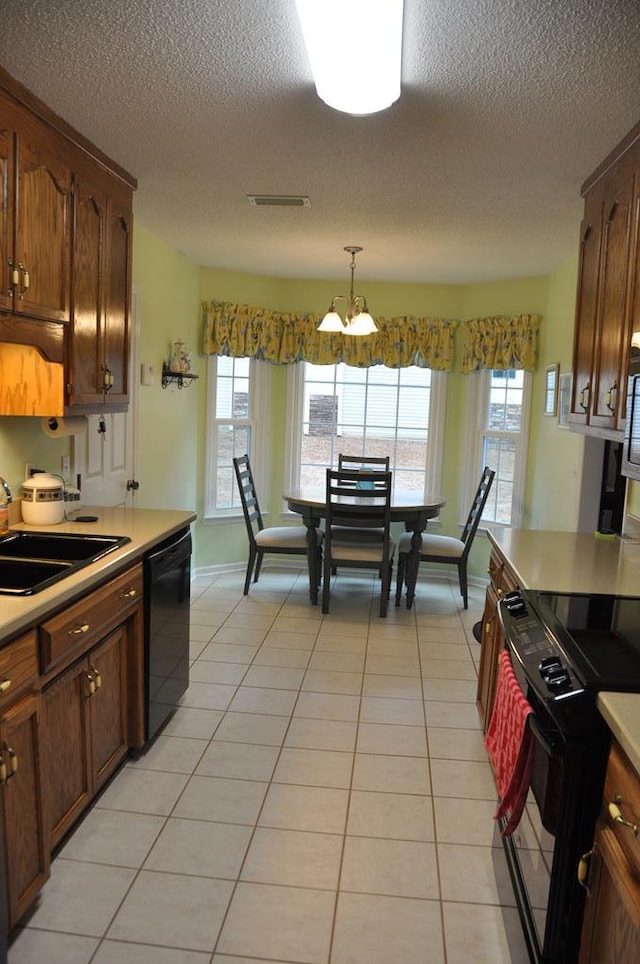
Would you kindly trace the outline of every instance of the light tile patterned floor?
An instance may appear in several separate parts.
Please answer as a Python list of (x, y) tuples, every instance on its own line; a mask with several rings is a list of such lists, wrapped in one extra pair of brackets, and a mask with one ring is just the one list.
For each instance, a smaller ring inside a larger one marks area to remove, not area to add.
[(469, 611), (463, 611), (456, 585), (420, 578), (414, 610), (390, 606), (387, 619), (377, 616), (377, 580), (357, 571), (337, 576), (328, 616), (309, 604), (305, 572), (267, 567), (246, 598), (240, 571), (194, 582), (192, 599), (190, 687), (173, 719), (142, 759), (127, 763), (58, 855), (37, 907), (13, 942), (8, 964), (334, 964), (527, 964), (527, 957), (500, 847), (495, 845), (493, 818), (495, 793), (474, 704), (479, 650), (470, 629), (482, 612), (484, 591), (472, 588)]

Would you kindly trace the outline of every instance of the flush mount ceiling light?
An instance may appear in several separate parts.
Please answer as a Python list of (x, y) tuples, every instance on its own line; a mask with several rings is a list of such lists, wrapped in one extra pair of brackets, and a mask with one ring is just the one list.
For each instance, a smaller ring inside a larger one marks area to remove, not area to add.
[[(377, 327), (367, 308), (366, 299), (360, 295), (354, 296), (354, 275), (356, 254), (362, 251), (363, 247), (351, 245), (344, 248), (352, 257), (350, 265), (351, 275), (351, 282), (349, 298), (338, 294), (332, 300), (329, 310), (318, 327), (318, 331), (335, 333), (340, 332), (346, 335), (360, 336), (374, 333), (378, 331)], [(344, 324), (336, 309), (336, 304), (341, 300), (347, 305)]]
[[(336, 110), (352, 114), (362, 115), (374, 113), (390, 107), (400, 96), (403, 0), (296, 0), (305, 43), (318, 95), (323, 101)], [(346, 56), (341, 52), (346, 49)]]

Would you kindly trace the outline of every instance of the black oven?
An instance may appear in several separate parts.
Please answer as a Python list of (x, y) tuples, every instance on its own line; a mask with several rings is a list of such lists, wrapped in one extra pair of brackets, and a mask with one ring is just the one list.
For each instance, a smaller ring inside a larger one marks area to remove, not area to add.
[(640, 598), (524, 592), (505, 595), (498, 608), (516, 677), (534, 712), (527, 718), (534, 740), (531, 786), (521, 820), (513, 835), (501, 838), (531, 960), (537, 964), (576, 964), (584, 908), (585, 892), (577, 877), (579, 859), (591, 846), (601, 802), (610, 736), (595, 704), (599, 690), (640, 691)]

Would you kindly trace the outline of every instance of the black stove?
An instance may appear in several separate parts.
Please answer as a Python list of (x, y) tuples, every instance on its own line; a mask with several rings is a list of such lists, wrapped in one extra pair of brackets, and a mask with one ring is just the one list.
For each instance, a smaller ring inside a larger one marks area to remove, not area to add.
[(640, 597), (622, 597), (600, 594), (565, 594), (522, 590), (504, 595), (499, 604), (499, 613), (517, 679), (533, 710), (528, 722), (534, 737), (534, 775), (521, 827), (511, 836), (502, 839), (531, 960), (537, 964), (573, 964), (577, 960), (584, 907), (585, 892), (576, 879), (580, 856), (591, 847), (601, 801), (610, 737), (606, 726), (596, 708), (597, 693), (604, 690), (640, 692)]

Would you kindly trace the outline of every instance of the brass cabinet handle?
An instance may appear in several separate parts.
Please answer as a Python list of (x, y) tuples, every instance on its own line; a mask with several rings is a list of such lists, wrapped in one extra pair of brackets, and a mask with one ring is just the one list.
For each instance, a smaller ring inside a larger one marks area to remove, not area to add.
[[(18, 770), (18, 758), (14, 750), (4, 741), (2, 744), (0, 759), (0, 784), (6, 785)], [(8, 767), (5, 758), (5, 752), (9, 757), (9, 763)]]
[(4, 694), (8, 692), (11, 687), (12, 683), (11, 679), (6, 678), (0, 682), (0, 694)]
[(616, 404), (614, 402), (612, 405), (613, 396), (613, 392), (617, 393), (618, 389), (617, 379), (611, 386), (605, 395), (605, 403), (610, 410), (610, 411), (615, 412), (616, 408)]
[(640, 826), (637, 824), (627, 820), (624, 816), (618, 804), (621, 803), (621, 798), (616, 797), (616, 802), (610, 802), (608, 806), (609, 815), (614, 822), (622, 826), (627, 827), (632, 830), (636, 837), (640, 832)]
[(19, 270), (16, 264), (11, 257), (8, 261), (9, 268), (11, 269), (10, 282), (10, 286), (7, 293), (9, 297), (14, 297), (14, 288), (19, 285)]
[(85, 623), (80, 626), (74, 629), (68, 631), (68, 636), (80, 635), (85, 633), (89, 631), (90, 627), (88, 623)]
[(102, 684), (102, 678), (101, 674), (99, 670), (93, 666), (91, 666), (91, 673), (95, 682), (95, 690), (101, 689)]
[(18, 769), (18, 757), (13, 748), (5, 744), (7, 751), (9, 755), (9, 771), (7, 781), (11, 779), (14, 776)]
[(114, 376), (112, 372), (108, 366), (103, 366), (103, 389), (106, 393), (113, 387), (115, 380)]
[(589, 401), (585, 402), (585, 395), (589, 395), (588, 394), (590, 390), (590, 385), (589, 383), (581, 390), (579, 398), (579, 403), (585, 411), (588, 407), (588, 402)]
[(595, 850), (595, 847), (582, 855), (578, 864), (577, 877), (579, 883), (585, 890), (590, 895), (590, 889), (587, 882), (589, 876), (590, 862)]
[(30, 285), (30, 276), (29, 271), (24, 264), (20, 261), (18, 265), (19, 270), (21, 271), (23, 276), (22, 281), (22, 288), (19, 294), (19, 297), (22, 298), (24, 294), (28, 289)]
[(86, 677), (88, 684), (89, 695), (92, 696), (96, 691), (96, 682), (94, 677), (92, 673), (86, 672)]
[(134, 598), (137, 594), (137, 590), (132, 588), (122, 593), (119, 598), (123, 600), (128, 599)]

